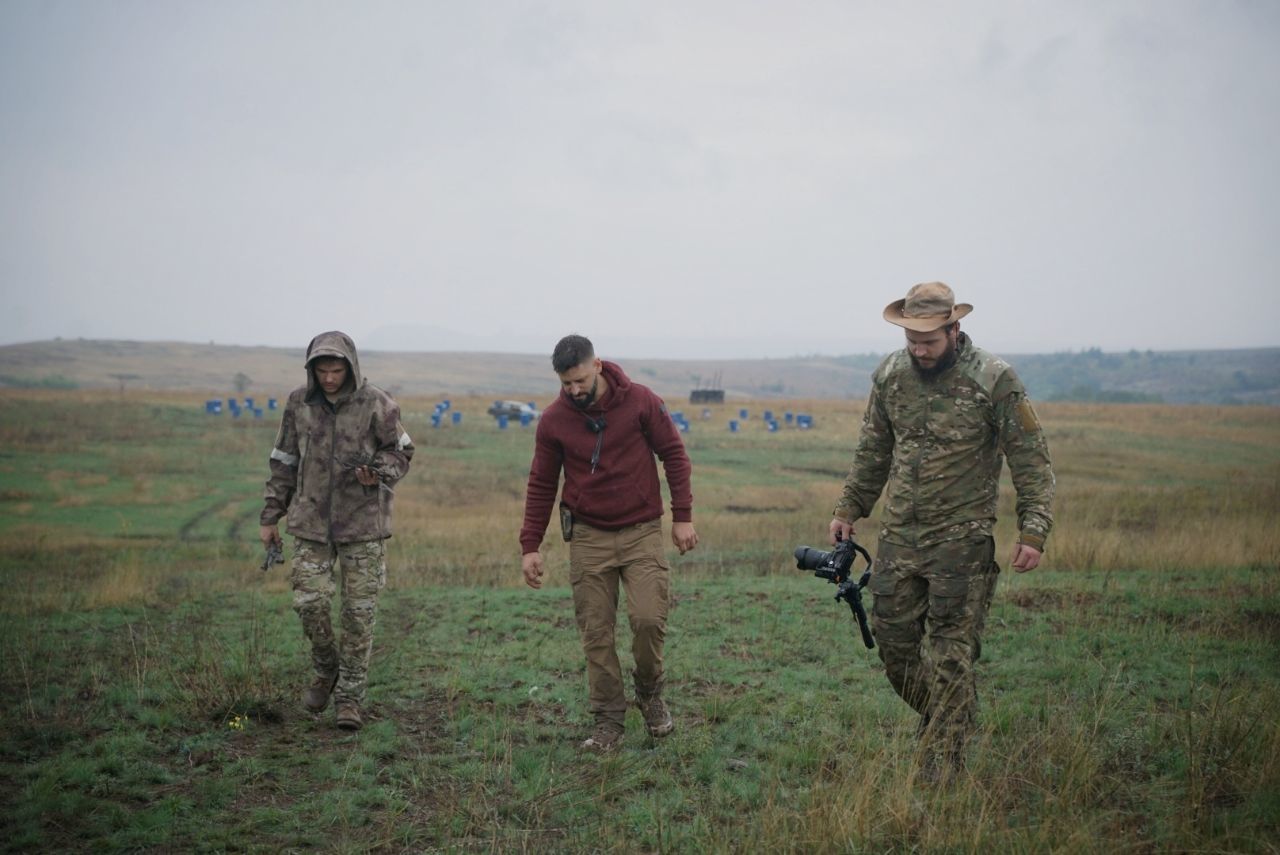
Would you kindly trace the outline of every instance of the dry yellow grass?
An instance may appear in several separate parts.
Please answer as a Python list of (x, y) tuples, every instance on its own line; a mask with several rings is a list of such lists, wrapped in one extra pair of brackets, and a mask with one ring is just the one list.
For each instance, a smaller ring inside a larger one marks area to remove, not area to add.
[[(1038, 409), (1048, 436), (1058, 478), (1055, 528), (1043, 567), (1064, 570), (1165, 570), (1226, 567), (1280, 567), (1280, 411), (1270, 408), (1041, 404)], [(798, 542), (816, 543), (822, 536), (856, 440), (864, 404), (850, 401), (735, 402), (709, 408), (710, 419), (700, 419), (702, 407), (683, 407), (695, 426), (686, 439), (693, 459), (696, 519), (704, 547), (683, 562), (691, 569), (731, 573), (739, 556), (769, 552), (775, 557), (751, 565), (788, 569), (790, 549)], [(439, 579), (421, 551), (458, 556), (451, 577), (468, 565), (515, 568), (514, 536), (521, 516), (525, 466), (475, 475), (464, 462), (435, 456), (430, 433), (423, 435), (419, 461), (426, 464), (427, 484), (401, 490), (397, 505), (399, 548), (423, 580)], [(814, 431), (765, 434), (758, 421), (764, 409), (811, 413), (819, 426)], [(1005, 472), (998, 534), (1003, 556), (1016, 538), (1013, 489)], [(750, 411), (740, 434), (730, 434), (724, 426), (743, 409)], [(553, 530), (544, 544), (553, 560), (563, 551)], [(873, 544), (875, 522), (863, 521), (858, 535)], [(508, 570), (504, 583), (519, 584), (518, 574)]]
[[(277, 415), (258, 422), (196, 422), (197, 446), (175, 455), (168, 429), (149, 418), (157, 410), (199, 412), (201, 396), (176, 393), (5, 391), (9, 412), (61, 407), (56, 424), (33, 425), (18, 417), (0, 421), (0, 441), (15, 454), (40, 455), (46, 494), (15, 477), (13, 460), (0, 460), (0, 494), (13, 525), (0, 535), (0, 545), (12, 548), (37, 543), (44, 567), (28, 593), (49, 608), (71, 596), (80, 605), (102, 605), (162, 596), (176, 574), (188, 577), (186, 591), (230, 590), (258, 580), (255, 510)], [(1180, 570), (1280, 566), (1280, 409), (1254, 408), (1041, 404), (1038, 409), (1048, 436), (1058, 478), (1055, 527), (1043, 566), (1047, 570)], [(702, 408), (671, 402), (694, 422), (686, 440), (694, 465), (695, 518), (703, 544), (676, 563), (681, 575), (793, 572), (790, 554), (796, 544), (820, 545), (858, 434), (862, 401), (769, 401)], [(437, 398), (406, 398), (401, 405), (419, 450), (410, 476), (396, 489), (395, 537), (389, 545), (393, 585), (521, 585), (517, 540), (533, 436), (532, 428), (498, 431), (484, 412), (491, 397), (454, 397), (454, 409), (464, 413), (464, 425), (432, 429), (428, 419)], [(209, 537), (188, 543), (140, 533), (130, 507), (152, 514), (207, 515), (221, 532), (239, 533), (238, 542)], [(765, 432), (760, 415), (765, 411), (813, 414), (815, 430)], [(567, 583), (567, 551), (553, 524), (545, 542), (551, 585)], [(997, 537), (1002, 558), (1016, 537), (1012, 491), (1006, 475)], [(106, 509), (107, 527), (91, 530), (44, 512), (49, 502), (68, 516)], [(233, 478), (228, 501), (206, 507), (210, 480)], [(96, 472), (86, 472), (65, 462), (70, 452), (105, 461)], [(862, 522), (857, 536), (874, 550), (875, 520)], [(750, 415), (734, 435), (725, 425), (745, 408)], [(118, 507), (95, 506), (93, 496), (110, 495)], [(268, 589), (284, 589), (283, 573), (266, 579)], [(91, 569), (92, 584), (74, 581)]]

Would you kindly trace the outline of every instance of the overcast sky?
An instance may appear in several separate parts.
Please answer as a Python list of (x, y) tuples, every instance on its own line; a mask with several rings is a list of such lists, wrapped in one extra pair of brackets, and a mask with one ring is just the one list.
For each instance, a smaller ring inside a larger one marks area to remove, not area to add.
[(302, 346), (315, 332), (340, 327), (365, 348), (548, 351), (565, 332), (588, 334), (604, 356), (740, 357), (880, 352), (900, 346), (900, 331), (881, 320), (882, 308), (917, 282), (941, 278), (976, 309), (962, 326), (996, 353), (1280, 346), (1280, 2), (1225, 2), (748, 2), (123, 2), (0, 2), (0, 344), (72, 336)]

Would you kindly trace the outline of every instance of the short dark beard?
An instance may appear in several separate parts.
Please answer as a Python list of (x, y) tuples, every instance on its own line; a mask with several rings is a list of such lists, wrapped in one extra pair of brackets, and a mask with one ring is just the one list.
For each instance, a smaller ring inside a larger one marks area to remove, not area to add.
[(921, 366), (914, 354), (909, 354), (913, 366), (921, 378), (925, 380), (932, 380), (951, 368), (957, 362), (957, 346), (949, 342), (947, 348), (931, 368), (925, 368)]
[(569, 395), (569, 399), (574, 406), (581, 410), (585, 410), (595, 401), (598, 389), (599, 375), (597, 375), (593, 382), (593, 385), (585, 400), (580, 403), (575, 397)]

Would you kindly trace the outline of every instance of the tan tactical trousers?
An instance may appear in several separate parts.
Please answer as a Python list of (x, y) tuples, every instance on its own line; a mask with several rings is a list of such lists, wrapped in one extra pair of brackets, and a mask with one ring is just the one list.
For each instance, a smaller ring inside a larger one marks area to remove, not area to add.
[(637, 692), (646, 696), (661, 692), (663, 681), (663, 648), (670, 596), (670, 567), (664, 555), (660, 518), (616, 531), (600, 530), (576, 521), (570, 546), (570, 572), (576, 619), (587, 661), (590, 707), (597, 720), (608, 720), (623, 725), (627, 704), (620, 663), (615, 646), (615, 632), (619, 584), (625, 589), (629, 622), (633, 633), (634, 681)]

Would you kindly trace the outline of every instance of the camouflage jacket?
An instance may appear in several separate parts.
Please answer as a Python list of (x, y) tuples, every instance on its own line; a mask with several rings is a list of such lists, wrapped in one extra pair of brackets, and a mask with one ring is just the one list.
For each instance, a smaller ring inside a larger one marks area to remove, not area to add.
[(1017, 499), (1016, 509), (1021, 542), (1042, 550), (1052, 524), (1051, 506), (1055, 482), (1044, 434), (1019, 378), (1006, 362), (974, 346), (966, 334), (960, 333), (956, 364), (929, 381), (918, 375), (905, 349), (890, 355), (877, 368), (854, 459), (834, 516), (850, 523), (868, 515), (886, 483), (880, 538), (905, 546), (926, 546), (975, 534), (991, 535), (996, 517), (999, 478), (1003, 457), (1007, 456)]
[[(334, 332), (318, 335), (308, 347), (306, 361), (307, 384), (290, 393), (269, 462), (271, 474), (266, 484), (261, 525), (274, 525), (288, 513), (287, 532), (301, 538), (328, 543), (347, 543), (383, 539), (391, 536), (392, 486), (406, 474), (415, 448), (400, 421), (399, 406), (387, 393), (363, 380), (354, 343), (345, 334)], [(331, 403), (314, 377), (311, 363), (320, 357), (342, 357), (349, 363), (348, 380)], [(353, 470), (365, 463), (379, 475), (380, 485), (365, 487), (359, 482)]]

